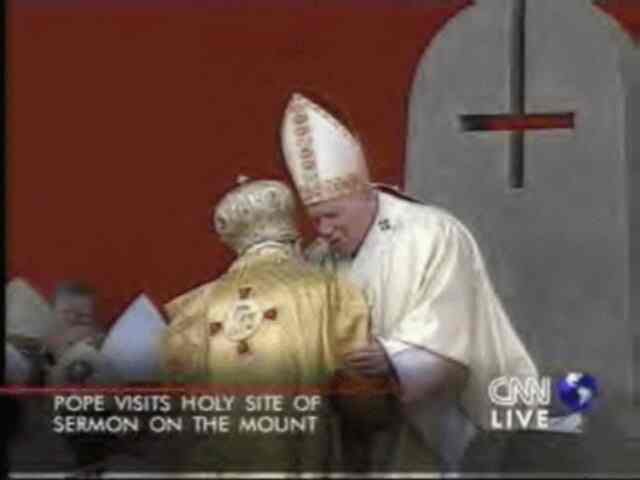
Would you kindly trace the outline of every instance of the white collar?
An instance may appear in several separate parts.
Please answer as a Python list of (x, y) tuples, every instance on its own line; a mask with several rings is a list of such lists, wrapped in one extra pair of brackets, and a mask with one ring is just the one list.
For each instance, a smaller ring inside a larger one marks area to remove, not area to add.
[(265, 254), (270, 252), (275, 251), (286, 253), (294, 253), (294, 245), (271, 240), (260, 242), (251, 246), (244, 251), (241, 256), (252, 254)]

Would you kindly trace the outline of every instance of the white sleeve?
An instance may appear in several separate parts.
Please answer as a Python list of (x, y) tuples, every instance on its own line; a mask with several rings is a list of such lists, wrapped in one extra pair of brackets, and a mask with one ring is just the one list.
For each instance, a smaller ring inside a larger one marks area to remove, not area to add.
[(462, 460), (466, 448), (478, 431), (473, 424), (460, 410), (456, 403), (446, 398), (436, 398), (425, 401), (421, 401), (429, 387), (430, 371), (433, 367), (434, 363), (443, 360), (436, 355), (422, 348), (412, 346), (403, 342), (378, 338), (385, 349), (397, 374), (401, 389), (400, 397), (401, 401), (405, 406), (404, 410), (408, 421), (416, 430), (421, 438), (435, 449), (447, 464), (452, 468), (457, 468)]
[(387, 354), (397, 375), (401, 390), (400, 398), (403, 403), (412, 403), (424, 396), (428, 389), (432, 379), (428, 372), (434, 368), (434, 363), (443, 360), (432, 353), (422, 348), (413, 346), (407, 343), (392, 339), (385, 339), (378, 337), (379, 342), (381, 343)]

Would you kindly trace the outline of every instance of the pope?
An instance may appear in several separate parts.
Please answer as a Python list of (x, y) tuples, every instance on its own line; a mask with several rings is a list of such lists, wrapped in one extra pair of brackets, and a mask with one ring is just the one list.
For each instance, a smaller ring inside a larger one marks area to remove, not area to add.
[[(349, 128), (325, 107), (301, 94), (294, 93), (284, 111), (281, 128), (282, 149), (288, 170), (318, 234), (318, 240), (306, 251), (310, 260), (352, 281), (362, 289), (371, 311), (371, 343), (345, 353), (345, 365), (365, 377), (394, 379), (399, 383), (396, 420), (384, 429), (368, 431), (345, 442), (347, 459), (361, 469), (385, 469), (412, 468), (416, 459), (433, 459), (418, 468), (458, 469), (466, 446), (477, 431), (488, 427), (491, 407), (487, 392), (490, 381), (500, 376), (537, 377), (537, 370), (512, 325), (491, 282), (478, 246), (470, 231), (450, 213), (436, 207), (421, 204), (396, 190), (372, 183), (369, 174), (364, 145)], [(406, 438), (419, 441), (411, 456), (402, 458), (403, 445), (417, 444)], [(344, 430), (347, 436), (359, 429), (350, 427)]]

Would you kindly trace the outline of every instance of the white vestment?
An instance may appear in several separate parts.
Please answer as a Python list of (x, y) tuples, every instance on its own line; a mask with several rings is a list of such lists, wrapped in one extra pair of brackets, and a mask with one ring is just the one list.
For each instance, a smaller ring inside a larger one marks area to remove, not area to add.
[[(412, 404), (406, 415), (407, 423), (417, 430), (421, 438), (437, 450), (447, 465), (456, 467), (477, 427), (488, 428), (490, 403), (487, 389), (491, 380), (504, 375), (524, 377), (537, 376), (536, 368), (513, 328), (493, 288), (476, 242), (465, 226), (445, 211), (378, 191), (378, 213), (354, 259), (345, 259), (311, 254), (310, 259), (335, 268), (349, 278), (363, 290), (370, 307), (372, 335), (378, 338), (386, 350), (400, 381), (403, 397)], [(428, 363), (426, 350), (468, 367), (469, 376), (458, 405), (440, 404), (420, 399), (425, 390), (425, 370), (420, 367)]]

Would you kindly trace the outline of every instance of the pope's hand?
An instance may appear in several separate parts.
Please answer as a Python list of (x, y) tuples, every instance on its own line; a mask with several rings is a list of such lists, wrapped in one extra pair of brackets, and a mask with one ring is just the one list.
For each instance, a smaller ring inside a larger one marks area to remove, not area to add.
[(365, 347), (351, 351), (344, 355), (344, 366), (347, 370), (351, 370), (361, 375), (373, 377), (392, 377), (393, 371), (386, 353), (381, 344), (376, 339)]

